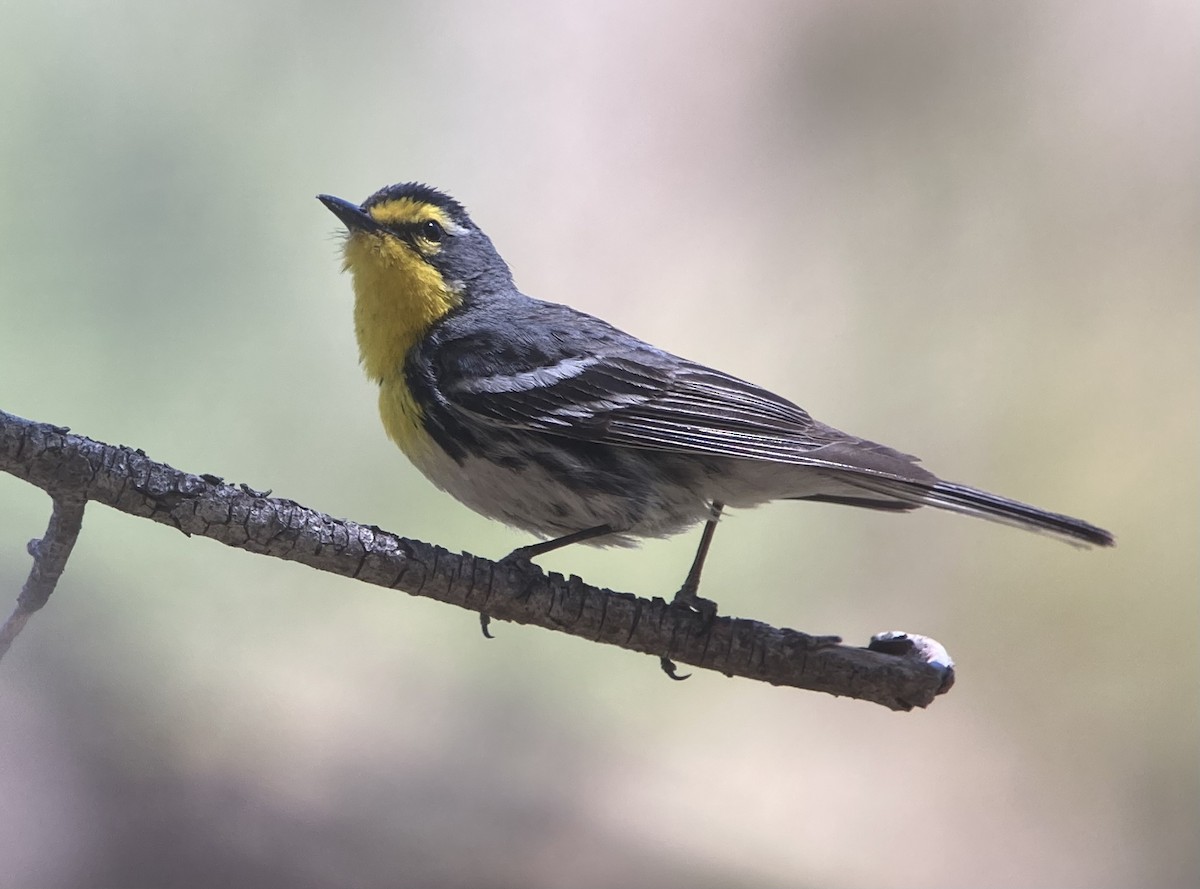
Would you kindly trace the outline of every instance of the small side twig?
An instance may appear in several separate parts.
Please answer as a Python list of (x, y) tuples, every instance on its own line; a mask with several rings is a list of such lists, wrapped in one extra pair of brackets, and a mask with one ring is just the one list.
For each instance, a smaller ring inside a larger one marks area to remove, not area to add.
[(86, 501), (76, 494), (53, 495), (53, 508), (46, 532), (42, 538), (31, 540), (26, 548), (34, 561), (29, 575), (19, 595), (15, 609), (0, 629), (0, 658), (1, 660), (32, 614), (44, 606), (57, 585), (80, 532)]

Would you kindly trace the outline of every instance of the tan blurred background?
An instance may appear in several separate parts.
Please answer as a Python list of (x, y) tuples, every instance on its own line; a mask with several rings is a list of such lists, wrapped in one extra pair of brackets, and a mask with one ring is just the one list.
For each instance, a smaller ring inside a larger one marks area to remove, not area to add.
[[(485, 643), (473, 615), (224, 548), (96, 506), (62, 585), (0, 667), (0, 884), (6, 887), (1173, 887), (1197, 885), (1197, 481), (1200, 14), (1187, 2), (623, 3), (206, 3), (4, 4), (0, 22), (0, 407), (412, 536), (496, 557), (527, 541), (436, 493), (385, 440), (357, 365), (333, 218), (312, 197), (324, 191), (359, 200), (384, 183), (420, 178), (459, 196), (500, 247), (526, 292), (594, 312), (652, 341), (791, 395), (822, 420), (919, 454), (940, 474), (1084, 517), (1116, 531), (1117, 550), (1090, 553), (989, 524), (929, 512), (905, 517), (782, 503), (730, 517), (717, 537), (705, 585), (727, 613), (858, 639), (896, 626), (937, 636), (960, 661), (959, 686), (927, 712), (904, 713), (707, 674), (672, 684), (651, 659), (505, 623)], [(693, 534), (631, 552), (570, 550), (542, 562), (616, 588), (661, 595), (677, 587), (697, 542)], [(7, 476), (0, 477), (0, 587), (11, 602), (29, 567), (24, 543), (44, 530), (47, 498)]]

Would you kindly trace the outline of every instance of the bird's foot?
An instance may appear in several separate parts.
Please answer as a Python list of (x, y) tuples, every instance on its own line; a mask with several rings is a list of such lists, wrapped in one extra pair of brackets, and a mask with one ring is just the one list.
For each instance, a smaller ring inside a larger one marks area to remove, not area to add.
[(686, 584), (675, 594), (670, 606), (684, 608), (700, 616), (707, 631), (717, 616), (718, 605), (715, 601), (698, 596), (695, 589)]
[(515, 566), (524, 568), (531, 567), (536, 567), (532, 561), (533, 556), (538, 554), (535, 546), (519, 547), (498, 560), (498, 564), (508, 566)]

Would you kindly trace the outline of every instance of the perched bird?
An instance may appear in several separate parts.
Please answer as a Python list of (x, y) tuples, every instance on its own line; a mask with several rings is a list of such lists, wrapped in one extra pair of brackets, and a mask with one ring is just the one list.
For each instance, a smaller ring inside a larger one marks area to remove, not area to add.
[(458, 201), (427, 185), (408, 183), (384, 187), (360, 205), (324, 194), (318, 199), (345, 224), (344, 267), (353, 275), (355, 329), (365, 372), (380, 385), (379, 406), (387, 434), (434, 484), (483, 515), (549, 539), (515, 550), (507, 559), (527, 559), (574, 542), (628, 545), (637, 538), (667, 536), (706, 522), (692, 568), (674, 600), (712, 617), (716, 604), (697, 595), (701, 570), (723, 507), (752, 507), (778, 499), (818, 501), (899, 512), (930, 505), (1049, 534), (1077, 544), (1112, 546), (1114, 537), (1098, 526), (939, 478), (918, 465), (917, 458), (824, 425), (786, 398), (718, 370), (675, 356), (576, 309), (534, 299), (518, 291), (506, 262)]

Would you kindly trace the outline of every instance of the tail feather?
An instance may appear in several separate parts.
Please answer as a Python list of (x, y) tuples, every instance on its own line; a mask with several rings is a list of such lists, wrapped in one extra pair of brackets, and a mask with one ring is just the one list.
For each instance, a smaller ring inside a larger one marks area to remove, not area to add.
[(1080, 519), (1043, 510), (1021, 502), (955, 483), (939, 482), (931, 487), (921, 500), (926, 504), (1052, 535), (1073, 543), (1100, 546), (1113, 546), (1115, 537), (1108, 531)]
[[(928, 483), (859, 475), (852, 483), (876, 492), (883, 493), (915, 505), (927, 505), (1051, 535), (1075, 545), (1113, 546), (1116, 539), (1110, 532), (1080, 519), (1047, 511), (1024, 503), (960, 484), (940, 481)], [(849, 473), (839, 477), (850, 482)]]

